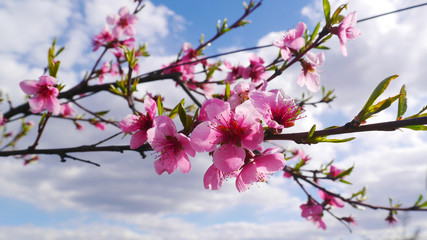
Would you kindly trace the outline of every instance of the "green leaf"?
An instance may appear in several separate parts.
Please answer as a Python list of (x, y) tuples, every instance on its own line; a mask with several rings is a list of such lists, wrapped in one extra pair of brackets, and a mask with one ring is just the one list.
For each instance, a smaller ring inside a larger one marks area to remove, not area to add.
[(323, 7), (325, 19), (327, 23), (328, 23), (328, 22), (330, 19), (330, 4), (328, 0), (323, 0)]
[(95, 112), (94, 114), (97, 116), (103, 116), (109, 112), (109, 110), (105, 110), (107, 111), (103, 111)]
[(162, 98), (160, 94), (157, 99), (158, 116), (159, 115), (160, 117), (163, 113), (163, 107)]
[(367, 119), (373, 115), (378, 113), (387, 108), (395, 101), (400, 98), (400, 94), (399, 94), (395, 96), (381, 101), (374, 105), (369, 107), (366, 113), (363, 117), (362, 121), (366, 120)]
[[(374, 90), (367, 101), (362, 109), (355, 118), (354, 120), (360, 123), (366, 120), (369, 116), (367, 116), (369, 112), (371, 112), (370, 116), (371, 116), (375, 113), (371, 113), (374, 111), (378, 112), (380, 111), (376, 111), (386, 102), (384, 102), (379, 105), (377, 103), (377, 106), (372, 108), (371, 106), (373, 105), (375, 101), (386, 89), (391, 81), (392, 80), (398, 77), (398, 75), (394, 75), (392, 76), (387, 78), (380, 82)], [(387, 105), (382, 106), (386, 108)], [(398, 96), (400, 97), (400, 93)], [(383, 100), (386, 101), (388, 100)]]
[(56, 53), (54, 57), (57, 57), (64, 49), (65, 51), (65, 47), (61, 47)]
[(410, 126), (406, 126), (402, 128), (406, 128), (417, 131), (427, 131), (427, 126), (423, 125), (414, 125)]
[(185, 128), (187, 124), (187, 115), (185, 110), (182, 105), (183, 104), (179, 104), (178, 112), (180, 120), (184, 127)]
[(308, 138), (312, 138), (314, 133), (316, 129), (316, 125), (313, 125), (308, 134)]
[(406, 97), (407, 93), (405, 87), (405, 85), (403, 85), (401, 89), (400, 94), (401, 94), (398, 103), (398, 109), (397, 116), (396, 120), (401, 120), (403, 116), (407, 109), (407, 99)]
[(229, 99), (230, 95), (230, 85), (228, 81), (226, 84), (224, 99), (224, 101), (227, 101)]
[(413, 118), (426, 116), (426, 114), (422, 114), (423, 112), (427, 110), (427, 106), (424, 106), (418, 113), (413, 115), (409, 117), (403, 118), (405, 119), (409, 119)]
[(426, 208), (427, 206), (427, 201), (425, 201), (425, 202), (417, 206), (420, 208)]
[(185, 104), (185, 100), (184, 98), (170, 111), (169, 116), (172, 120), (176, 115), (177, 113), (178, 115), (179, 108), (180, 106)]
[(326, 137), (322, 137), (320, 138), (316, 138), (313, 140), (317, 142), (315, 143), (322, 142), (338, 143), (342, 143), (351, 141), (355, 139), (355, 137), (353, 137), (342, 139), (327, 139)]
[(328, 50), (331, 48), (324, 46), (319, 46), (314, 48), (316, 48), (317, 49), (324, 50)]
[(379, 83), (370, 96), (363, 109), (364, 110), (368, 109), (375, 101), (386, 89), (391, 81), (392, 80), (398, 77), (398, 75), (394, 75), (385, 79), (381, 82)]
[(349, 169), (347, 169), (336, 176), (337, 179), (342, 178), (345, 176), (350, 175), (350, 174), (354, 168), (354, 166), (350, 167)]
[(422, 201), (423, 197), (423, 196), (421, 193), (418, 199), (414, 205), (417, 206), (418, 206), (421, 201)]
[(336, 10), (331, 18), (331, 20), (330, 18), (332, 24), (339, 23), (340, 21), (340, 14), (342, 11), (342, 10), (347, 8), (347, 4), (342, 4), (344, 5), (339, 6)]
[(352, 185), (352, 183), (342, 179), (339, 180), (339, 181), (346, 184)]

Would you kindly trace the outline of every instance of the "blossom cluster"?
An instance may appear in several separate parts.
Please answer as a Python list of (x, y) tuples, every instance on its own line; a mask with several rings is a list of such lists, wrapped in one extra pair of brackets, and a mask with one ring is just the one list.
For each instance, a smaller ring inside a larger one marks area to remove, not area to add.
[(120, 121), (119, 126), (124, 133), (133, 133), (130, 143), (131, 149), (137, 149), (148, 141), (151, 146), (159, 155), (155, 163), (156, 172), (160, 174), (166, 171), (170, 174), (177, 169), (184, 173), (190, 172), (191, 166), (188, 156), (194, 157), (196, 152), (207, 152), (212, 155), (213, 163), (206, 172), (204, 178), (204, 188), (216, 190), (221, 188), (223, 181), (227, 178), (236, 178), (236, 187), (238, 191), (242, 192), (249, 188), (252, 183), (266, 181), (271, 174), (284, 168), (285, 164), (284, 155), (275, 148), (264, 149), (262, 145), (264, 138), (265, 131), (275, 134), (281, 131), (285, 128), (292, 127), (297, 119), (301, 118), (302, 108), (296, 104), (294, 100), (287, 96), (280, 90), (262, 91), (251, 87), (254, 83), (242, 82), (235, 86), (228, 101), (217, 98), (206, 100), (203, 104), (193, 130), (189, 137), (177, 131), (174, 123), (170, 117), (164, 115), (156, 116), (157, 108), (156, 102), (149, 97), (144, 101), (145, 111), (134, 114), (130, 114)]

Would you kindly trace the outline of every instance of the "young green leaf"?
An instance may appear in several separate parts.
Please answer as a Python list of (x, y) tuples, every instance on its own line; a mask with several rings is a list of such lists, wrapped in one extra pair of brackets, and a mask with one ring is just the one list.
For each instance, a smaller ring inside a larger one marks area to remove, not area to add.
[(159, 115), (160, 117), (163, 113), (163, 107), (162, 98), (160, 94), (157, 99), (158, 116)]
[(407, 109), (407, 99), (406, 97), (407, 93), (405, 87), (405, 85), (403, 85), (400, 92), (401, 95), (398, 102), (398, 109), (397, 116), (396, 120), (401, 120), (403, 116)]
[(185, 100), (184, 98), (170, 111), (169, 116), (172, 120), (176, 115), (177, 113), (178, 115), (179, 108), (180, 106), (185, 104)]
[(330, 18), (330, 4), (328, 0), (323, 0), (323, 7), (325, 19), (327, 23), (329, 22)]
[(185, 109), (184, 109), (182, 104), (179, 104), (178, 111), (179, 116), (180, 120), (184, 127), (185, 128), (187, 124), (187, 115)]
[(230, 95), (230, 85), (228, 81), (226, 84), (224, 99), (224, 101), (227, 101), (229, 99)]

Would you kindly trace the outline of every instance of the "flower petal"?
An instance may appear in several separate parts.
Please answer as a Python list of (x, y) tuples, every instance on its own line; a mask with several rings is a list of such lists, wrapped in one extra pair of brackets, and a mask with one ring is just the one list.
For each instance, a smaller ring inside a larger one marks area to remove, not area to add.
[(229, 173), (237, 170), (243, 165), (246, 154), (244, 149), (231, 144), (225, 144), (216, 149), (213, 154), (213, 161), (216, 167), (221, 171), (225, 173)]

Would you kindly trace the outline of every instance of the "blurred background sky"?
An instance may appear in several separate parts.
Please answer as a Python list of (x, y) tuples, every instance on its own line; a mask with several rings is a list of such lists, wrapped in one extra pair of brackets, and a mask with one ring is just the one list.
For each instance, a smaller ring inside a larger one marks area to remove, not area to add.
[[(232, 181), (227, 181), (219, 192), (203, 189), (202, 177), (212, 160), (207, 156), (199, 153), (192, 161), (192, 171), (186, 175), (176, 172), (170, 175), (157, 176), (152, 165), (155, 155), (149, 154), (145, 160), (135, 153), (91, 153), (75, 155), (102, 164), (100, 168), (78, 162), (61, 163), (56, 156), (42, 156), (40, 161), (24, 167), (22, 161), (11, 158), (0, 158), (0, 239), (341, 239), (402, 239), (420, 229), (421, 239), (427, 239), (427, 219), (424, 213), (399, 214), (399, 225), (390, 228), (385, 221), (386, 212), (368, 210), (362, 211), (348, 207), (335, 211), (340, 216), (353, 216), (358, 222), (352, 233), (329, 215), (325, 215), (327, 230), (320, 230), (300, 216), (299, 206), (307, 201), (306, 197), (294, 182), (277, 174), (270, 179), (269, 184), (256, 184), (244, 193), (238, 193)], [(328, 89), (334, 89), (337, 99), (329, 105), (306, 108), (306, 118), (299, 120), (291, 131), (306, 131), (315, 123), (319, 129), (334, 125), (343, 125), (355, 116), (377, 84), (386, 77), (396, 74), (401, 76), (392, 82), (384, 97), (396, 95), (402, 85), (406, 84), (408, 95), (408, 116), (416, 113), (426, 104), (427, 48), (427, 6), (359, 23), (357, 27), (363, 32), (358, 39), (347, 42), (348, 57), (342, 57), (337, 38), (325, 44), (332, 49), (325, 52), (326, 62), (321, 68), (322, 84)], [(107, 14), (116, 13), (121, 6), (132, 6), (132, 1), (120, 0), (2, 0), (0, 4), (0, 86), (3, 95), (8, 92), (15, 106), (21, 104), (25, 97), (18, 85), (23, 79), (38, 79), (47, 63), (47, 51), (54, 37), (58, 37), (58, 46), (65, 45), (66, 49), (59, 58), (62, 62), (58, 79), (69, 87), (78, 82), (91, 67), (101, 52), (92, 52), (91, 39), (105, 25)], [(310, 166), (314, 168), (333, 159), (339, 168), (348, 168), (355, 164), (355, 170), (348, 180), (354, 183), (349, 186), (327, 185), (332, 189), (348, 196), (368, 185), (368, 203), (387, 205), (389, 196), (406, 206), (412, 205), (421, 193), (426, 195), (427, 139), (425, 133), (402, 130), (393, 132), (353, 134), (358, 139), (346, 144), (319, 144), (311, 146), (300, 146), (284, 141), (277, 142), (285, 147), (304, 149), (312, 158)], [(243, 13), (242, 1), (231, 0), (202, 1), (198, 0), (176, 1), (146, 1), (146, 6), (139, 16), (136, 38), (137, 42), (147, 42), (152, 56), (141, 60), (140, 73), (153, 70), (172, 61), (185, 41), (196, 47), (202, 32), (208, 38), (215, 34), (217, 20), (227, 18), (231, 23)], [(321, 0), (266, 0), (248, 19), (253, 23), (227, 34), (206, 50), (207, 55), (270, 43), (280, 31), (287, 31), (303, 20), (311, 30), (323, 17)], [(103, 132), (89, 125), (84, 125), (84, 131), (78, 132), (72, 123), (51, 120), (39, 148), (56, 147), (69, 147), (92, 143), (117, 133), (118, 129), (110, 126)], [(345, 14), (357, 11), (359, 19), (422, 3), (424, 1), (375, 0), (350, 1)], [(112, 108), (111, 115), (117, 121), (130, 112), (122, 107), (125, 102), (100, 94), (83, 104), (95, 112)], [(283, 88), (286, 94), (298, 98), (306, 90), (297, 86), (296, 80), (301, 70), (299, 66), (293, 66), (269, 85), (270, 89)], [(138, 90), (143, 94), (147, 91), (164, 94), (166, 103), (174, 104), (184, 96), (170, 81), (141, 85)], [(236, 64), (248, 65), (249, 51), (222, 58)], [(371, 122), (395, 120), (397, 106), (376, 116)], [(254, 52), (268, 61), (275, 58), (278, 52), (277, 48), (266, 48)], [(28, 139), (20, 143), (18, 148), (26, 148), (34, 139)], [(121, 144), (130, 140), (126, 137), (109, 142)], [(1, 103), (0, 111), (7, 111), (7, 104)], [(336, 7), (343, 2), (332, 1), (331, 6)]]

